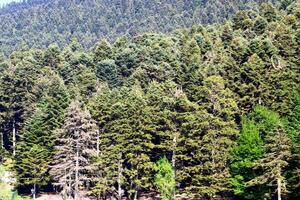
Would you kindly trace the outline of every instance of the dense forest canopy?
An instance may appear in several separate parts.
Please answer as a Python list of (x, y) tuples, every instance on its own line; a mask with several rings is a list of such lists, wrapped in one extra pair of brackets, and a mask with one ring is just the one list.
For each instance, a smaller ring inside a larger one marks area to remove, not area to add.
[[(102, 23), (115, 28), (116, 22), (134, 24), (133, 29), (137, 33), (148, 29), (131, 19), (147, 18), (154, 11), (145, 7), (156, 9), (152, 1), (117, 1), (125, 4), (111, 4), (112, 1), (103, 1), (107, 7), (102, 7), (95, 1), (73, 1), (65, 0), (39, 6), (34, 3), (27, 8), (25, 2), (11, 8), (19, 10), (13, 14), (3, 8), (0, 18), (5, 27), (0, 33), (8, 36), (0, 38), (6, 41), (19, 37), (26, 42), (8, 56), (0, 58), (0, 162), (17, 178), (14, 187), (21, 193), (26, 194), (30, 192), (57, 191), (64, 197), (78, 200), (87, 197), (91, 199), (153, 199), (159, 195), (163, 200), (180, 199), (248, 199), (252, 200), (279, 199), (300, 199), (300, 16), (300, 4), (299, 0), (283, 1), (277, 4), (263, 3), (253, 9), (240, 10), (228, 20), (224, 20), (227, 16), (219, 15), (218, 8), (233, 11), (246, 5), (247, 1), (237, 1), (233, 4), (226, 4), (222, 1), (167, 1), (165, 8), (161, 2), (156, 14), (161, 18), (174, 15), (165, 11), (166, 6), (182, 19), (183, 24), (171, 21), (163, 26), (163, 20), (149, 18), (152, 30), (168, 31), (179, 26), (187, 26), (201, 22), (225, 21), (216, 24), (204, 25), (198, 24), (188, 28), (175, 29), (169, 33), (146, 33), (119, 37), (111, 41), (102, 38), (87, 50), (90, 27), (94, 26), (98, 28), (94, 37), (101, 37), (105, 32), (107, 37), (116, 38), (118, 32), (106, 27), (99, 32), (101, 26), (95, 25), (97, 17), (87, 17), (87, 13), (97, 16), (98, 9), (120, 18), (106, 18), (114, 21)], [(14, 38), (18, 31), (9, 32), (11, 23), (6, 23), (13, 15), (20, 20), (21, 26), (28, 23), (27, 29), (20, 28), (22, 34)], [(182, 8), (197, 8), (193, 4), (206, 5), (214, 17), (208, 17), (204, 6), (203, 12), (187, 12)], [(53, 21), (61, 28), (61, 38), (56, 38), (52, 31), (57, 31), (52, 26)], [(34, 16), (44, 18), (45, 22), (28, 19), (36, 13), (46, 14)], [(61, 6), (66, 6), (65, 13), (55, 9)], [(49, 13), (60, 20), (51, 21)], [(83, 25), (75, 18), (86, 19)], [(78, 14), (72, 18), (66, 18), (73, 12)], [(181, 16), (176, 8), (186, 13)], [(44, 50), (34, 47), (48, 46)], [(72, 29), (74, 34), (67, 34)], [(81, 12), (88, 8), (89, 12)], [(33, 33), (29, 29), (38, 30)], [(49, 30), (46, 34), (42, 29)], [(47, 46), (52, 41), (57, 42)], [(131, 11), (138, 8), (138, 12)]]
[[(37, 48), (46, 47), (50, 44), (55, 42), (62, 47), (71, 41), (71, 37), (76, 37), (84, 47), (91, 47), (100, 38), (106, 38), (111, 41), (122, 35), (136, 35), (143, 32), (168, 32), (177, 28), (186, 27), (190, 27), (195, 24), (205, 24), (223, 21), (239, 10), (250, 8), (257, 8), (256, 4), (269, 1), (267, 0), (161, 0), (59, 0), (24, 0), (23, 3), (13, 3), (6, 7), (0, 9), (0, 49), (7, 54), (10, 53), (22, 44), (22, 42), (27, 44), (31, 47)], [(275, 3), (280, 1), (273, 0)]]

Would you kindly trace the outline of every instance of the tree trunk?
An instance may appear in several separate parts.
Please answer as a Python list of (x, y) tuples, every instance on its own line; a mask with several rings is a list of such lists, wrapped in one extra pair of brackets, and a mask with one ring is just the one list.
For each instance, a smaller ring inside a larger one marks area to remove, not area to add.
[(279, 178), (277, 178), (277, 190), (278, 196), (278, 200), (281, 200), (281, 179)]
[(75, 189), (74, 196), (74, 200), (78, 200), (78, 196), (79, 184), (79, 145), (77, 140), (76, 149), (76, 158), (75, 173)]
[(172, 159), (172, 166), (175, 172), (176, 164), (176, 152), (177, 142), (177, 138), (176, 133), (173, 139), (173, 144)]
[[(0, 146), (1, 150), (4, 149), (4, 144), (3, 133), (1, 130), (0, 135), (1, 148)], [(2, 128), (2, 130), (3, 130), (3, 129)]]
[(33, 191), (33, 200), (37, 199), (36, 198), (36, 184), (34, 184)]
[(122, 166), (121, 159), (119, 159), (118, 164), (118, 200), (121, 200), (122, 196), (122, 190), (121, 186), (122, 182), (121, 184), (122, 172), (122, 168), (121, 164)]
[(138, 198), (138, 191), (137, 190), (135, 191), (134, 200), (138, 200), (137, 196)]
[(13, 156), (17, 155), (16, 154), (16, 132), (15, 121), (13, 118), (13, 137), (12, 135), (13, 139)]

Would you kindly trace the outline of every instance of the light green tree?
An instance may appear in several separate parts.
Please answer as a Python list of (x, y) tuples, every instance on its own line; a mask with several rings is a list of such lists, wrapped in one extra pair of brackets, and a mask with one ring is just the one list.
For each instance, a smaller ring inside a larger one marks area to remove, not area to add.
[(157, 173), (155, 177), (155, 184), (162, 198), (162, 200), (171, 200), (175, 191), (176, 184), (174, 175), (174, 171), (172, 166), (169, 160), (164, 156), (158, 162), (157, 160), (156, 167)]

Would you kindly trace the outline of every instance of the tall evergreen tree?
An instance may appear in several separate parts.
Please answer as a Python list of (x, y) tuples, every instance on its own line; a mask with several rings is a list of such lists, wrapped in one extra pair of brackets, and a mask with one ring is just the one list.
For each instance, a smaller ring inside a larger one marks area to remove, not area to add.
[(20, 137), (20, 143), (17, 148), (18, 153), (15, 159), (15, 163), (14, 170), (17, 172), (18, 186), (22, 186), (33, 185), (35, 190), (37, 186), (40, 186), (50, 184), (49, 166), (52, 161), (54, 150), (54, 145), (57, 138), (56, 137), (54, 131), (62, 127), (65, 111), (68, 105), (69, 100), (69, 96), (62, 80), (53, 71), (45, 69), (43, 72), (44, 76), (36, 83), (35, 92), (42, 95), (40, 98), (37, 108), (33, 115), (25, 121), (25, 126)]
[(266, 153), (263, 158), (260, 159), (255, 163), (254, 168), (260, 168), (263, 170), (263, 174), (247, 182), (247, 186), (251, 186), (259, 184), (266, 184), (274, 190), (268, 194), (268, 198), (272, 197), (276, 191), (276, 195), (278, 200), (282, 200), (282, 195), (287, 192), (286, 187), (286, 179), (283, 173), (284, 169), (288, 166), (288, 162), (291, 157), (291, 147), (290, 140), (284, 130), (282, 126), (278, 126), (273, 134), (269, 134), (266, 139)]
[(208, 197), (212, 198), (218, 195), (223, 195), (230, 190), (228, 183), (230, 177), (228, 160), (230, 156), (230, 152), (238, 133), (235, 117), (237, 113), (237, 105), (233, 98), (233, 94), (229, 89), (225, 88), (225, 81), (219, 76), (211, 76), (204, 80), (204, 85), (199, 90), (198, 97), (196, 97), (203, 108), (208, 113), (202, 121), (206, 123), (206, 127), (203, 132), (199, 152), (200, 153), (199, 160), (202, 164), (200, 170), (192, 177), (193, 183), (191, 187), (189, 188), (193, 193), (203, 197)]
[(11, 65), (3, 74), (0, 81), (0, 115), (2, 116), (3, 124), (2, 134), (5, 141), (5, 148), (12, 150), (13, 155), (17, 154), (16, 153), (17, 140), (19, 139), (19, 134), (21, 130), (26, 117), (30, 116), (33, 111), (33, 106), (36, 100), (36, 98), (33, 89), (38, 76), (38, 71), (40, 67), (28, 52), (20, 52), (18, 56), (15, 61), (11, 61), (12, 63), (15, 62), (15, 66)]
[(97, 127), (89, 112), (81, 107), (79, 100), (77, 99), (70, 104), (63, 126), (57, 133), (57, 143), (55, 146), (56, 151), (51, 171), (55, 181), (55, 185), (60, 187), (64, 196), (73, 196), (77, 200), (82, 198), (80, 191), (89, 183), (90, 179), (88, 176), (90, 170), (89, 166), (91, 157), (96, 154), (97, 144)]

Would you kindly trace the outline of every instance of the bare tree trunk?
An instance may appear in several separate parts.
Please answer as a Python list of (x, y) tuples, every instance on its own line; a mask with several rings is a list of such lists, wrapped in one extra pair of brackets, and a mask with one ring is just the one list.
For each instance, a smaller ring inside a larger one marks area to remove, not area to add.
[(176, 153), (177, 141), (177, 137), (175, 133), (173, 140), (173, 144), (172, 159), (172, 166), (175, 172), (176, 164)]
[(278, 200), (281, 200), (281, 179), (279, 178), (277, 178), (277, 188), (278, 196)]
[(13, 156), (17, 155), (16, 154), (16, 130), (15, 123), (15, 119), (13, 119)]
[(138, 191), (137, 190), (135, 191), (134, 200), (139, 200), (137, 199), (138, 195)]
[(122, 196), (122, 186), (121, 188), (122, 180), (121, 182), (122, 174), (122, 168), (121, 157), (118, 162), (118, 200), (121, 200)]
[(74, 200), (78, 200), (78, 196), (79, 184), (79, 145), (77, 140), (76, 149), (76, 158), (75, 173), (75, 189), (74, 196)]
[(1, 146), (0, 148), (3, 149), (4, 149), (4, 145), (3, 132), (1, 130), (0, 134), (0, 138)]
[(34, 184), (33, 191), (33, 200), (37, 199), (36, 198), (36, 184)]

